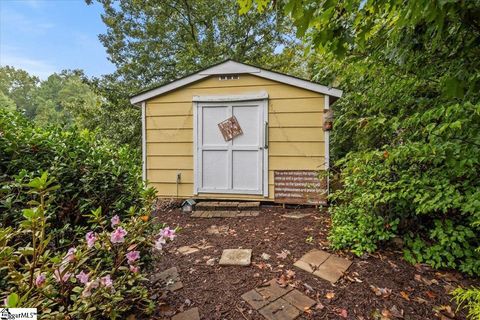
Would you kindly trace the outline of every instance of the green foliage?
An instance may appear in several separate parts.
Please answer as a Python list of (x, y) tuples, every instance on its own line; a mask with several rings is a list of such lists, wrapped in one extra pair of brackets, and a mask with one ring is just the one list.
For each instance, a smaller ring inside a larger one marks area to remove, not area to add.
[(54, 194), (62, 192), (62, 188), (44, 172), (41, 176), (33, 178), (26, 186), (26, 192), (33, 197), (28, 208), (23, 210), (23, 218), (16, 230), (10, 227), (0, 229), (0, 294), (8, 307), (28, 307), (39, 308), (40, 319), (89, 319), (108, 318), (113, 319), (124, 318), (132, 313), (143, 315), (151, 313), (155, 306), (149, 297), (148, 282), (142, 270), (144, 262), (150, 258), (152, 248), (159, 238), (163, 239), (162, 243), (173, 239), (175, 231), (167, 228), (162, 229), (157, 236), (155, 228), (162, 227), (149, 222), (154, 195), (150, 194), (145, 200), (143, 208), (130, 208), (124, 219), (106, 219), (100, 208), (85, 216), (89, 220), (91, 227), (83, 238), (74, 242), (66, 254), (62, 249), (52, 246), (50, 229), (51, 217), (57, 216), (51, 211), (59, 209), (54, 206)]
[(332, 245), (337, 248), (350, 248), (357, 254), (374, 251), (379, 245), (395, 236), (408, 236), (406, 256), (410, 262), (425, 262), (437, 268), (455, 268), (471, 274), (479, 274), (479, 253), (475, 249), (479, 247), (480, 217), (480, 79), (478, 69), (480, 62), (480, 5), (478, 1), (447, 1), (353, 0), (341, 1), (289, 0), (277, 1), (274, 7), (264, 0), (238, 0), (243, 13), (255, 7), (258, 11), (283, 10), (292, 20), (298, 33), (315, 52), (310, 67), (318, 73), (316, 80), (341, 86), (346, 94), (334, 104), (335, 118), (331, 144), (342, 187), (331, 196), (333, 229), (331, 235)]
[[(63, 227), (65, 231), (71, 231), (75, 228), (81, 228), (82, 214), (100, 207), (106, 215), (122, 214), (129, 206), (140, 206), (144, 187), (141, 177), (141, 168), (136, 151), (126, 146), (120, 147), (98, 137), (92, 132), (75, 128), (64, 130), (59, 127), (38, 127), (20, 115), (2, 110), (0, 110), (0, 220), (4, 225), (12, 225), (21, 218), (23, 206), (31, 198), (23, 192), (25, 184), (33, 177), (47, 171), (62, 187), (53, 200), (51, 213), (56, 215), (51, 225), (60, 233)], [(59, 238), (69, 242), (69, 238), (59, 234)]]
[[(238, 5), (233, 1), (210, 0), (192, 1), (167, 0), (159, 2), (132, 1), (122, 0), (115, 3), (107, 0), (96, 0), (103, 6), (105, 13), (102, 17), (108, 32), (99, 37), (108, 52), (111, 61), (117, 66), (116, 77), (129, 84), (131, 90), (167, 82), (229, 58), (270, 67), (270, 59), (282, 53), (275, 53), (281, 47), (293, 44), (292, 31), (284, 25), (283, 16), (280, 12), (261, 14), (253, 12), (238, 16)], [(279, 61), (284, 66), (288, 66), (289, 60)], [(89, 4), (95, 0), (89, 0)]]
[(456, 289), (453, 293), (455, 301), (460, 307), (464, 306), (464, 307), (468, 308), (468, 318), (473, 320), (480, 319), (480, 288), (473, 287), (468, 289), (460, 288)]
[[(29, 117), (33, 118), (35, 114), (35, 105), (33, 101), (33, 94), (39, 82), (38, 78), (29, 74), (26, 71), (7, 66), (0, 68), (0, 97), (8, 97), (15, 105), (18, 110), (25, 110), (25, 114)], [(4, 98), (0, 98), (0, 102), (4, 100)], [(5, 107), (4, 102), (1, 106)]]
[(469, 274), (480, 274), (480, 255), (474, 245), (478, 245), (476, 230), (468, 226), (464, 226), (459, 223), (454, 224), (451, 220), (440, 221), (435, 219), (434, 223), (435, 227), (429, 231), (429, 237), (428, 242), (417, 236), (413, 239), (408, 239), (407, 244), (409, 248), (405, 250), (405, 259), (413, 263), (417, 262), (426, 263), (436, 268), (449, 268), (456, 269)]

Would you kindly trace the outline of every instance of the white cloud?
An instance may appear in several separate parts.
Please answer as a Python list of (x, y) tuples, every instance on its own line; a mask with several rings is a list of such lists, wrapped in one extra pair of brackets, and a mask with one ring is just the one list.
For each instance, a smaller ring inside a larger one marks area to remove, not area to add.
[(56, 72), (56, 69), (54, 65), (47, 61), (36, 59), (18, 55), (14, 55), (9, 53), (1, 52), (0, 55), (0, 65), (3, 66), (9, 65), (19, 69), (23, 69), (33, 75), (37, 76), (43, 80), (48, 78), (52, 73)]

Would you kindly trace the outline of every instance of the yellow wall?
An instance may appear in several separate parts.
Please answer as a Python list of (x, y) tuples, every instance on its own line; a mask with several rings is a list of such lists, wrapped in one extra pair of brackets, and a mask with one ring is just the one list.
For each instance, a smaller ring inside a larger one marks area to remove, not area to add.
[[(316, 170), (324, 168), (325, 154), (323, 125), (324, 96), (321, 94), (251, 75), (241, 74), (239, 80), (219, 80), (216, 75), (152, 99), (146, 102), (147, 179), (158, 191), (159, 197), (173, 197), (177, 195), (176, 174), (181, 171), (182, 180), (178, 187), (178, 197), (193, 197), (193, 109), (192, 96), (201, 95), (255, 94), (262, 90), (269, 93), (269, 200), (273, 200), (273, 170), (300, 169)], [(238, 199), (264, 199), (263, 196), (241, 195), (222, 195), (202, 194), (197, 197), (208, 197)]]

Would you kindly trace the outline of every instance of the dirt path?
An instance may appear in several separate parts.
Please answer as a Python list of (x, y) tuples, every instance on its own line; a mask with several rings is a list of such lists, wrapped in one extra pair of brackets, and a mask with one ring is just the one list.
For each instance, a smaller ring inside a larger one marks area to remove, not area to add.
[[(440, 272), (421, 266), (413, 266), (404, 262), (399, 251), (383, 250), (362, 259), (340, 252), (335, 253), (354, 260), (347, 274), (334, 285), (293, 266), (294, 262), (311, 249), (317, 248), (329, 251), (327, 238), (330, 222), (328, 215), (311, 208), (294, 210), (312, 214), (302, 219), (285, 218), (280, 215), (293, 211), (276, 207), (263, 207), (259, 217), (225, 218), (191, 218), (177, 210), (159, 215), (159, 219), (171, 227), (178, 226), (184, 228), (167, 249), (157, 266), (155, 273), (174, 266), (178, 268), (184, 287), (160, 300), (159, 318), (192, 307), (198, 307), (202, 319), (265, 319), (239, 297), (246, 292), (273, 278), (279, 278), (281, 283), (293, 286), (316, 301), (317, 305), (302, 315), (304, 319), (423, 319), (464, 319), (464, 313), (457, 313), (447, 292), (460, 284), (465, 285), (474, 282), (455, 273)], [(248, 267), (229, 266), (223, 267), (217, 264), (223, 250), (229, 248), (253, 248), (252, 265)], [(177, 252), (176, 248), (196, 244), (212, 246), (187, 255)], [(223, 226), (218, 234), (207, 233), (207, 229), (213, 225)], [(270, 255), (268, 261), (262, 258), (263, 253)]]

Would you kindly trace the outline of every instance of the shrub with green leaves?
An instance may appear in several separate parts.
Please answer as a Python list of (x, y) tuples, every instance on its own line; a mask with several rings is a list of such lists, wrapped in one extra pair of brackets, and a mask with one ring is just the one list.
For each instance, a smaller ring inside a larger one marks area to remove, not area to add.
[(82, 214), (100, 207), (106, 216), (121, 215), (131, 206), (140, 205), (141, 197), (144, 187), (141, 177), (140, 157), (137, 151), (126, 146), (118, 146), (106, 140), (100, 139), (94, 133), (74, 128), (66, 130), (59, 127), (39, 127), (19, 114), (0, 109), (0, 223), (4, 225), (14, 225), (21, 216), (21, 210), (30, 197), (22, 191), (22, 186), (33, 177), (46, 170), (63, 187), (57, 193), (52, 204), (56, 216), (51, 225), (56, 229), (72, 229), (82, 224)]
[(151, 313), (156, 307), (151, 299), (142, 264), (156, 251), (160, 251), (166, 242), (173, 240), (176, 231), (150, 222), (152, 204), (155, 194), (146, 195), (144, 208), (131, 208), (122, 219), (117, 215), (109, 219), (104, 216), (100, 208), (85, 216), (89, 221), (91, 227), (82, 239), (73, 242), (70, 248), (57, 248), (51, 244), (50, 224), (54, 215), (50, 211), (56, 209), (53, 197), (63, 189), (54, 179), (44, 173), (28, 183), (29, 192), (33, 199), (30, 203), (31, 207), (23, 209), (23, 218), (17, 228), (8, 227), (0, 229), (0, 296), (8, 307), (31, 307), (38, 308), (40, 319), (99, 319), (103, 318), (122, 319), (133, 313), (140, 316)]

